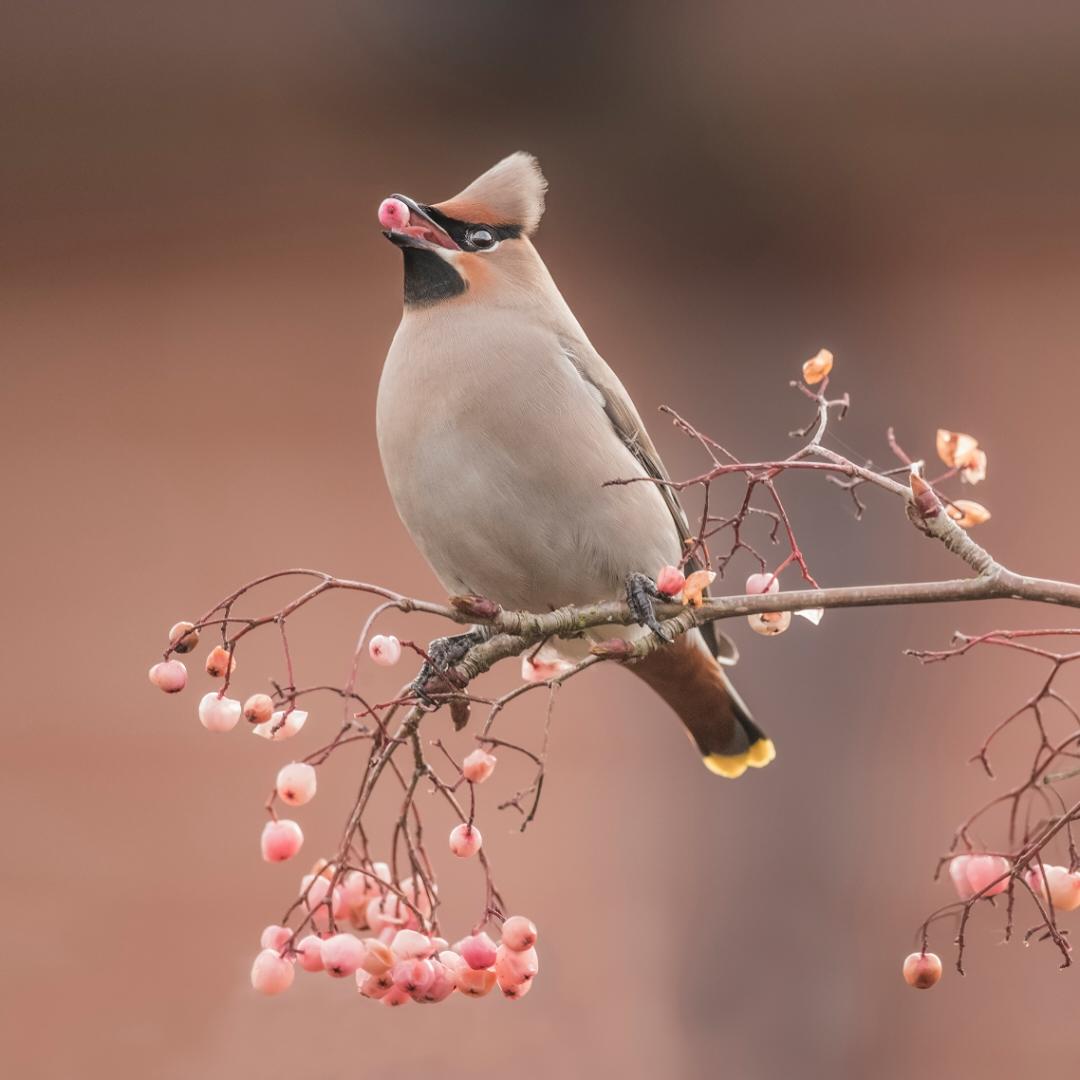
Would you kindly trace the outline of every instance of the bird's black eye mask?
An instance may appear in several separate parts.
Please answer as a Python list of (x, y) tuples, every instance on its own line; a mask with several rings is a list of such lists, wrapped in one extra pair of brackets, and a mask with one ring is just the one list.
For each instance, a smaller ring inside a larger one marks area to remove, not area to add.
[(519, 225), (490, 225), (485, 223), (467, 222), (451, 218), (430, 206), (418, 203), (419, 209), (450, 236), (453, 241), (465, 252), (480, 252), (493, 250), (502, 240), (519, 238), (522, 232)]

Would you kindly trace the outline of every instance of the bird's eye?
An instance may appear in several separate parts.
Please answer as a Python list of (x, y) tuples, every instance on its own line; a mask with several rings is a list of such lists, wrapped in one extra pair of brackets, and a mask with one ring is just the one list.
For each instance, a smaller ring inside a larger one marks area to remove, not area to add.
[(492, 250), (497, 246), (498, 242), (491, 230), (483, 227), (477, 227), (469, 230), (467, 237), (470, 244), (475, 248), (479, 250)]

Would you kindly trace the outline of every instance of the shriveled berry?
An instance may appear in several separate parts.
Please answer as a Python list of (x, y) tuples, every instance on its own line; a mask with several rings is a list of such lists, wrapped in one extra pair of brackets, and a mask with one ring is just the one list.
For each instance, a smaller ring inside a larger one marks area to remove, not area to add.
[(211, 677), (220, 678), (235, 671), (236, 662), (232, 652), (219, 645), (212, 649), (206, 660), (206, 671)]

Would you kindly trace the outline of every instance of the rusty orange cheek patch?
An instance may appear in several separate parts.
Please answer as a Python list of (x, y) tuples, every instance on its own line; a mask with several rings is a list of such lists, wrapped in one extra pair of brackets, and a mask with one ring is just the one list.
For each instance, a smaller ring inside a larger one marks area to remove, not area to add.
[(468, 285), (468, 291), (474, 294), (481, 293), (490, 285), (491, 275), (490, 267), (486, 265), (484, 256), (471, 253), (463, 253), (456, 256), (455, 261), (456, 268)]

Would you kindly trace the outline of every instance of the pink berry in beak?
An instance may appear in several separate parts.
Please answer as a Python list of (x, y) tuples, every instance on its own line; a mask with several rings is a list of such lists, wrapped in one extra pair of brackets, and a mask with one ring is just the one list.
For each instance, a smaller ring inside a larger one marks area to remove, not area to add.
[(185, 666), (181, 661), (175, 660), (156, 663), (149, 670), (149, 679), (154, 686), (167, 693), (176, 693), (183, 690), (187, 682), (187, 671)]
[(476, 749), (464, 758), (462, 771), (464, 776), (471, 783), (481, 783), (491, 776), (497, 762), (496, 757), (482, 749)]
[(521, 916), (512, 916), (504, 922), (500, 942), (510, 950), (517, 952), (523, 952), (532, 948), (536, 943), (538, 934), (536, 926), (528, 918)]
[(295, 974), (293, 964), (280, 956), (274, 949), (267, 948), (261, 951), (256, 957), (251, 970), (251, 981), (254, 989), (263, 994), (272, 995), (282, 993), (292, 984)]
[(410, 218), (410, 211), (407, 205), (399, 199), (387, 198), (380, 205), (378, 211), (378, 219), (383, 228), (389, 230), (400, 230), (408, 225)]
[(214, 732), (228, 732), (234, 727), (241, 717), (241, 706), (239, 701), (225, 697), (220, 697), (217, 692), (210, 692), (201, 699), (198, 710), (200, 722), (208, 730)]
[(303, 841), (303, 834), (299, 825), (290, 819), (267, 822), (261, 836), (261, 849), (263, 859), (269, 862), (284, 861), (294, 856), (301, 848)]
[(482, 838), (478, 829), (473, 825), (463, 823), (454, 828), (450, 833), (449, 844), (451, 852), (460, 858), (467, 858), (476, 854), (482, 846)]
[(279, 797), (289, 805), (298, 806), (309, 802), (316, 792), (316, 771), (310, 764), (299, 762), (291, 762), (279, 771), (276, 782), (276, 790)]
[(392, 666), (398, 663), (402, 654), (402, 649), (399, 641), (394, 635), (375, 635), (369, 643), (369, 653), (373, 661), (381, 666)]

